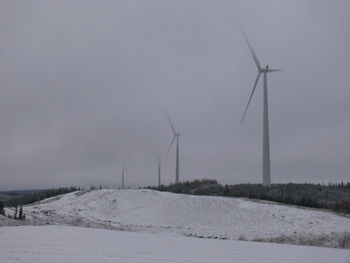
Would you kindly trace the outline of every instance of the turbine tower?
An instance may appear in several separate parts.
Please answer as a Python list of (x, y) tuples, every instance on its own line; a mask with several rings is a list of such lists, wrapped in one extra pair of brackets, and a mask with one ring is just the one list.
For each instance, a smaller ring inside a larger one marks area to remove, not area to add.
[(254, 51), (249, 42), (247, 37), (239, 23), (240, 29), (244, 37), (252, 55), (258, 70), (258, 74), (257, 76), (252, 90), (241, 121), (241, 125), (242, 124), (254, 93), (261, 74), (263, 74), (263, 185), (270, 186), (271, 182), (270, 163), (270, 154), (269, 133), (268, 107), (268, 102), (267, 79), (267, 73), (281, 71), (280, 69), (270, 69), (268, 65), (264, 68), (262, 68), (260, 63)]
[(125, 173), (128, 173), (128, 171), (126, 167), (124, 166), (122, 166), (122, 183), (121, 188), (124, 189), (124, 183), (125, 179), (124, 181), (125, 178), (124, 177)]
[(168, 116), (168, 120), (174, 135), (170, 145), (166, 154), (166, 157), (169, 152), (171, 148), (175, 141), (176, 139), (176, 167), (175, 178), (175, 182), (176, 184), (179, 183), (179, 139), (180, 133), (177, 133), (169, 117)]
[(161, 157), (160, 154), (157, 158), (157, 162), (158, 176), (158, 188), (161, 184)]

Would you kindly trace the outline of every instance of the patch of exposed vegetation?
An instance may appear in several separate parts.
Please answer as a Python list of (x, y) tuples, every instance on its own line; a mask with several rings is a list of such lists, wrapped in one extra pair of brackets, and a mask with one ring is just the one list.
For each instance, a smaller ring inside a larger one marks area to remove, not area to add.
[(313, 234), (304, 235), (286, 236), (283, 235), (278, 237), (270, 238), (260, 238), (252, 240), (253, 241), (263, 242), (282, 243), (311, 246), (327, 247), (338, 248), (343, 248), (350, 249), (350, 232), (346, 232), (342, 233), (334, 233), (317, 235)]

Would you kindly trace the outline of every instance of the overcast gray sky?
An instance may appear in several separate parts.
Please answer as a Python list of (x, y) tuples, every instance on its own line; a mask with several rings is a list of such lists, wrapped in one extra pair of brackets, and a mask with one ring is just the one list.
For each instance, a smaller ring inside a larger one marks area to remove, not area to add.
[[(39, 188), (66, 185), (88, 186), (92, 184), (116, 187), (121, 183), (121, 164), (128, 166), (127, 185), (145, 185), (156, 184), (156, 154), (164, 154), (172, 138), (172, 133), (166, 118), (168, 112), (180, 134), (180, 181), (201, 178), (214, 178), (223, 183), (261, 183), (262, 176), (262, 82), (258, 87), (243, 125), (240, 121), (256, 75), (256, 67), (242, 35), (236, 23), (236, 18), (240, 21), (262, 64), (285, 71), (268, 75), (270, 121), (271, 173), (272, 183), (295, 182), (326, 182), (349, 181), (350, 159), (350, 86), (348, 80), (350, 73), (350, 1), (307, 1), (303, 0), (293, 1), (148, 0), (98, 1), (87, 0), (33, 1), (0, 0), (0, 189)], [(175, 153), (173, 149), (163, 163), (163, 183), (173, 182), (175, 175)]]

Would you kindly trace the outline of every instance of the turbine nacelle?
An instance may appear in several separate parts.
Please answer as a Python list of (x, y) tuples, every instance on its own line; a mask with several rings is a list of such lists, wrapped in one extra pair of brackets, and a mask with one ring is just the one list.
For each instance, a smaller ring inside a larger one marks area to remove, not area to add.
[(268, 73), (270, 72), (283, 71), (280, 69), (269, 69), (269, 67), (267, 64), (265, 68), (259, 68), (258, 71), (259, 75), (261, 73), (266, 73), (264, 72)]
[(269, 67), (267, 64), (265, 68), (258, 68), (258, 73), (261, 73), (268, 72), (269, 68)]

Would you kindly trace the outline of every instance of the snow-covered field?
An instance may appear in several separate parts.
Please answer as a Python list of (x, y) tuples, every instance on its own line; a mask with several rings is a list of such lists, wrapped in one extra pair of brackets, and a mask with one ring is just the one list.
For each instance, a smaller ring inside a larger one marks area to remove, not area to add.
[(15, 227), (0, 227), (0, 263), (7, 263), (62, 263), (80, 263), (135, 262), (140, 263), (144, 262), (179, 263), (185, 262), (190, 263), (218, 262), (223, 263), (227, 262), (254, 263), (280, 262), (289, 263), (309, 263), (313, 262), (326, 263), (350, 263), (350, 250), (286, 245), (241, 241), (202, 239), (170, 235), (126, 232), (87, 228), (63, 226), (19, 226)]
[(281, 235), (288, 236), (303, 236), (350, 232), (350, 218), (342, 217), (330, 212), (292, 207), (268, 202), (257, 202), (236, 198), (215, 197), (183, 195), (149, 190), (133, 189), (125, 189), (123, 190), (98, 190), (87, 192), (76, 192), (45, 200), (37, 204), (25, 207), (24, 211), (33, 224), (54, 224), (97, 227), (120, 230), (149, 232), (156, 233), (173, 233), (188, 236), (197, 236), (227, 239), (244, 239), (248, 240), (280, 237)]
[[(350, 218), (319, 210), (299, 208), (268, 202), (260, 202), (237, 198), (232, 198), (184, 195), (139, 189), (108, 190), (104, 189), (85, 192), (76, 192), (44, 200), (38, 203), (23, 207), (27, 219), (23, 221), (13, 220), (0, 216), (0, 245), (0, 262), (8, 263), (17, 262), (151, 262), (295, 262), (350, 262), (350, 250), (241, 241), (234, 241), (238, 239), (248, 240), (277, 238), (282, 236), (298, 240), (313, 237), (322, 237), (321, 245), (332, 245), (333, 237), (350, 230)], [(30, 226), (5, 227), (22, 224)], [(6, 209), (7, 215), (14, 212), (10, 209)]]

